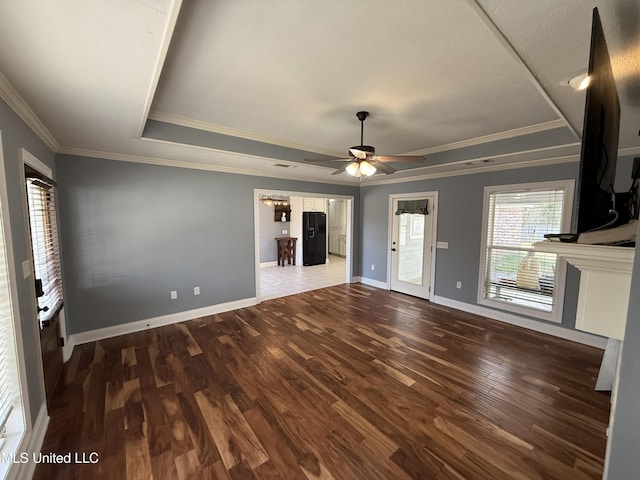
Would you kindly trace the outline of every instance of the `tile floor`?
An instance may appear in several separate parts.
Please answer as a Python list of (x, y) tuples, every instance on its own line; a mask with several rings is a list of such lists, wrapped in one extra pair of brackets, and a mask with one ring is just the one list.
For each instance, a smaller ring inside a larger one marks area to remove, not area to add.
[(346, 259), (335, 255), (329, 255), (328, 261), (325, 265), (303, 266), (294, 265), (260, 267), (260, 300), (266, 300), (345, 283)]

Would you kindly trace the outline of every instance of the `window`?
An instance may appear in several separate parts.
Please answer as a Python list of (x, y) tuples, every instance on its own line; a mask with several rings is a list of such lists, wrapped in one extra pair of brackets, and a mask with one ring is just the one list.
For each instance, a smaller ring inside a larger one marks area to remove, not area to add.
[(20, 433), (25, 429), (22, 420), (22, 407), (19, 392), (19, 380), (16, 359), (16, 342), (14, 330), (8, 265), (4, 240), (4, 230), (2, 226), (2, 215), (0, 212), (0, 452), (4, 452), (8, 449), (5, 440)]
[(564, 291), (564, 280), (566, 265), (555, 254), (543, 253), (533, 250), (533, 243), (544, 240), (544, 234), (568, 231), (571, 202), (573, 198), (573, 181), (493, 187), (485, 187), (481, 263), (478, 299), (479, 303), (543, 319), (561, 322)]
[(19, 316), (17, 301), (15, 271), (12, 270), (13, 258), (10, 233), (11, 229), (8, 213), (8, 202), (7, 198), (2, 141), (0, 135), (0, 478), (4, 478), (9, 474), (20, 468), (9, 461), (18, 450), (25, 437), (25, 416), (27, 409), (26, 398), (22, 397), (22, 381), (21, 372), (24, 367), (22, 351), (18, 349), (21, 344), (20, 326), (17, 320)]
[(52, 181), (25, 165), (25, 172), (27, 187), (27, 198), (36, 285), (36, 293), (38, 297), (38, 310), (41, 323), (47, 322), (55, 315), (62, 305), (63, 298), (56, 215), (55, 210), (54, 185)]

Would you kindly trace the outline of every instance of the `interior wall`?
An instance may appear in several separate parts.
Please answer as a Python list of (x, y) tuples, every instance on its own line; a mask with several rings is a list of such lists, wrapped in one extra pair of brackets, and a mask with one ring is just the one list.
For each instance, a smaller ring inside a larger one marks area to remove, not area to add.
[[(56, 158), (58, 173), (60, 222), (64, 260), (63, 270), (66, 298), (66, 313), (70, 335), (82, 332), (255, 297), (254, 189), (309, 192), (355, 196), (357, 202), (359, 191), (357, 186), (334, 185), (124, 162), (59, 154)], [(354, 259), (352, 267), (356, 276), (360, 265)], [(172, 289), (178, 292), (178, 299), (169, 299)], [(195, 286), (200, 286), (200, 296), (192, 294)], [(353, 237), (360, 238), (357, 230)]]
[(45, 399), (39, 338), (39, 327), (35, 309), (33, 274), (23, 279), (22, 270), (22, 262), (30, 258), (30, 241), (27, 234), (26, 206), (23, 201), (23, 191), (22, 172), (23, 166), (19, 149), (24, 148), (41, 161), (53, 169), (55, 179), (54, 154), (33, 132), (15, 112), (9, 108), (5, 102), (0, 99), (0, 130), (2, 134), (2, 141), (8, 200), (9, 218), (11, 226), (11, 235), (14, 257), (14, 267), (16, 272), (18, 304), (25, 360), (27, 391), (32, 422), (36, 420), (37, 414)]
[[(576, 161), (562, 164), (491, 172), (385, 185), (365, 186), (361, 190), (361, 215), (360, 222), (362, 234), (361, 252), (362, 258), (362, 276), (383, 283), (387, 282), (388, 199), (390, 194), (429, 191), (439, 191), (438, 224), (438, 241), (448, 242), (448, 249), (437, 248), (436, 254), (435, 295), (473, 305), (477, 305), (477, 294), (480, 259), (483, 199), (484, 187), (490, 185), (503, 185), (577, 178), (580, 164)], [(568, 265), (562, 326), (574, 329), (579, 279), (579, 271)], [(631, 182), (630, 177), (632, 160), (629, 156), (618, 159), (616, 189), (621, 191), (628, 190)], [(462, 281), (462, 289), (456, 289), (456, 281)], [(373, 263), (375, 270), (370, 270)]]

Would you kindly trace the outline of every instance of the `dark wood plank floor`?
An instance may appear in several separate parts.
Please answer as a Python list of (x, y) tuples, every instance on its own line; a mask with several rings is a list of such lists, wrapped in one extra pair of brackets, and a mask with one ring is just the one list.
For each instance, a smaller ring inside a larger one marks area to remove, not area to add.
[(35, 479), (307, 479), (570, 479), (594, 479), (602, 476), (610, 396), (593, 391), (602, 351), (442, 307), (417, 299), (357, 284), (338, 286), (265, 302), (257, 306), (76, 347), (52, 401), (50, 423), (42, 452), (78, 453), (82, 459), (97, 451), (96, 464), (39, 464)]

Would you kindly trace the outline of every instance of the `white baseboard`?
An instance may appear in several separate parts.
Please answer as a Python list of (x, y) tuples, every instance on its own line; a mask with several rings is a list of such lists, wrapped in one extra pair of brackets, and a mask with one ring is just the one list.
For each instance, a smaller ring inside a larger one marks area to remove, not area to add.
[(259, 265), (260, 268), (263, 268), (275, 266), (277, 265), (277, 261), (272, 261), (268, 262), (261, 262)]
[(573, 330), (550, 324), (487, 308), (435, 295), (433, 302), (436, 304), (471, 313), (499, 321), (568, 340), (602, 349), (606, 348), (607, 338), (601, 337), (577, 330)]
[[(49, 421), (49, 417), (47, 409), (46, 402), (43, 402), (40, 409), (34, 425), (30, 432), (24, 438), (23, 442), (18, 449), (19, 454), (26, 453), (28, 459), (33, 459), (41, 450)], [(12, 466), (16, 467), (10, 470), (6, 478), (9, 479), (31, 479), (34, 475), (37, 464), (33, 461), (29, 461), (24, 463), (17, 463)]]
[(71, 358), (73, 351), (74, 345), (73, 341), (71, 337), (67, 337), (64, 341), (65, 342), (63, 347), (62, 348), (62, 358), (64, 363), (65, 363)]
[(360, 279), (360, 283), (382, 289), (389, 290), (389, 287), (387, 283), (379, 281), (365, 277), (359, 277)]
[(74, 334), (69, 337), (70, 348), (73, 349), (73, 346), (131, 333), (181, 322), (228, 311), (251, 306), (258, 304), (257, 297), (243, 299), (175, 313), (103, 328)]

